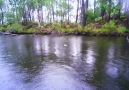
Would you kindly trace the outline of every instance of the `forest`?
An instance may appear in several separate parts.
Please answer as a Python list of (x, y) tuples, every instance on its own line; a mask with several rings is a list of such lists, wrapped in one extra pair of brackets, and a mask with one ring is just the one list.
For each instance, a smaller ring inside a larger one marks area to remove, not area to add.
[(8, 33), (23, 34), (54, 34), (54, 35), (58, 34), (62, 35), (63, 34), (72, 34), (101, 35), (129, 35), (129, 1), (127, 0), (0, 0), (0, 34)]

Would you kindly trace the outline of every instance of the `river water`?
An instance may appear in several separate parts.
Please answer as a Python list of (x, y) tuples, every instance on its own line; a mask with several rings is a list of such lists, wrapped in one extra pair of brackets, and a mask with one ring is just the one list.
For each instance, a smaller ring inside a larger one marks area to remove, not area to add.
[(129, 42), (127, 42), (126, 38), (122, 37), (94, 37), (72, 36), (46, 36), (36, 35), (38, 36), (24, 35), (20, 35), (16, 36), (0, 36), (0, 90), (129, 90)]

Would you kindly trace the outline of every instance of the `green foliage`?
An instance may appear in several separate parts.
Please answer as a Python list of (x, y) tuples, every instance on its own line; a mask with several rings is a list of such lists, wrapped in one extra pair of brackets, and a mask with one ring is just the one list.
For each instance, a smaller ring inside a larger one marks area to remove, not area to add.
[(94, 22), (95, 16), (95, 15), (93, 11), (94, 10), (87, 10), (86, 14), (87, 20), (87, 24)]
[(106, 29), (110, 32), (114, 32), (117, 28), (115, 25), (115, 22), (111, 20), (110, 22), (103, 25), (102, 29)]
[(4, 1), (2, 0), (0, 0), (0, 9), (2, 9), (4, 5)]
[(76, 31), (74, 29), (70, 28), (69, 29), (65, 29), (65, 32), (68, 33), (74, 33)]
[(91, 23), (89, 24), (85, 27), (84, 32), (88, 33), (86, 32), (92, 32), (92, 30), (93, 32), (92, 27), (95, 25)]
[(66, 32), (66, 29), (64, 28), (59, 28), (59, 32), (60, 31), (64, 33)]
[(5, 30), (3, 26), (0, 26), (0, 32), (6, 31)]
[(29, 29), (24, 32), (26, 33), (35, 33), (36, 31), (36, 30), (32, 28), (33, 29)]
[(20, 24), (16, 23), (15, 23), (10, 26), (14, 29), (11, 29), (15, 31), (13, 32), (22, 32), (22, 26)]
[(118, 33), (122, 34), (128, 32), (129, 32), (129, 31), (126, 27), (122, 27), (122, 26), (118, 28), (117, 31)]
[(6, 13), (7, 22), (9, 23), (13, 23), (14, 22), (14, 18), (13, 14), (12, 14), (8, 12), (9, 13)]
[(13, 32), (18, 33), (23, 31), (22, 28), (22, 26), (20, 24), (16, 23), (15, 23), (11, 25), (9, 24), (7, 25), (6, 30), (6, 31), (11, 32)]
[(102, 29), (97, 29), (92, 32), (95, 33), (100, 33), (107, 34), (112, 33), (107, 29), (100, 28)]
[(82, 31), (83, 33), (83, 28), (79, 23), (77, 32), (81, 33)]
[(59, 23), (56, 23), (54, 28), (56, 29), (54, 30), (59, 30), (63, 31), (64, 32), (66, 30), (61, 30), (62, 28), (62, 27), (61, 23), (57, 22)]
[(84, 29), (85, 30), (83, 31), (87, 33), (92, 32), (91, 28), (88, 28), (88, 27)]
[(11, 32), (12, 28), (11, 25), (7, 25), (6, 30), (7, 31)]
[(20, 29), (21, 28), (20, 24), (16, 23), (15, 23), (11, 25), (13, 29), (14, 28), (16, 30)]

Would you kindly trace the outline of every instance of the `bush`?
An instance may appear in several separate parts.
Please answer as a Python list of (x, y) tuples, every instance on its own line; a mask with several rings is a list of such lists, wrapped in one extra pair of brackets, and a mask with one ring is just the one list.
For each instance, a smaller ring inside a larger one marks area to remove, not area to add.
[(86, 32), (92, 32), (91, 28), (89, 27), (85, 27), (84, 32), (88, 33)]
[(4, 30), (5, 32), (4, 27), (0, 26), (0, 32), (4, 32)]
[(94, 24), (90, 23), (92, 24), (88, 24), (84, 29), (84, 32), (92, 32), (92, 30), (93, 32), (92, 27)]
[(10, 24), (8, 26), (7, 24), (6, 31), (7, 31), (11, 32), (12, 28)]
[(128, 32), (129, 32), (127, 28), (125, 27), (119, 27), (117, 30), (118, 33), (122, 34)]
[(11, 25), (12, 30), (14, 30), (14, 32), (22, 32), (23, 30), (21, 25), (17, 23), (15, 23)]
[(75, 31), (74, 29), (70, 28), (69, 29), (65, 29), (65, 32), (72, 33), (76, 32)]
[(105, 31), (109, 30), (108, 31), (112, 33), (112, 32), (116, 31), (117, 27), (115, 26), (115, 22), (111, 20), (110, 22), (103, 25), (102, 28), (102, 29), (106, 30), (104, 29), (108, 29)]
[(35, 33), (37, 31), (34, 29), (29, 29), (25, 32), (28, 33)]
[(86, 14), (87, 20), (88, 25), (89, 23), (93, 23), (95, 18), (95, 14), (94, 14), (93, 10), (87, 10)]
[(62, 28), (59, 28), (60, 31), (64, 33), (66, 32), (66, 29)]
[(80, 25), (78, 25), (78, 31), (80, 34), (83, 30), (83, 27)]

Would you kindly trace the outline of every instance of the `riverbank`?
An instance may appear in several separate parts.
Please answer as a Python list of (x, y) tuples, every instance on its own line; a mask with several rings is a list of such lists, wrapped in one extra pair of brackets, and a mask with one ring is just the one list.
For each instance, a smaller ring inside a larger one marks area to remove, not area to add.
[(1, 35), (20, 34), (31, 34), (35, 35), (35, 34), (52, 35), (77, 35), (94, 36), (129, 36), (129, 28), (128, 28), (125, 26), (121, 24), (116, 24), (116, 22), (112, 20), (110, 22), (102, 24), (103, 23), (99, 23), (89, 24), (85, 27), (83, 27), (79, 24), (71, 23), (65, 23), (67, 22), (63, 23), (45, 23), (43, 24), (39, 27), (37, 23), (33, 22), (30, 22), (26, 25), (24, 25), (16, 23), (10, 25), (6, 25), (0, 26), (0, 33)]
[(0, 35), (9, 35), (13, 36), (20, 35), (45, 35), (58, 36), (62, 36), (66, 35), (70, 36), (68, 35), (82, 36), (114, 36), (118, 37), (123, 36), (129, 36), (129, 33), (125, 33), (121, 34), (117, 33), (107, 33), (109, 34), (103, 33), (58, 33), (54, 34), (45, 32), (46, 33), (12, 33), (4, 32), (0, 32)]

